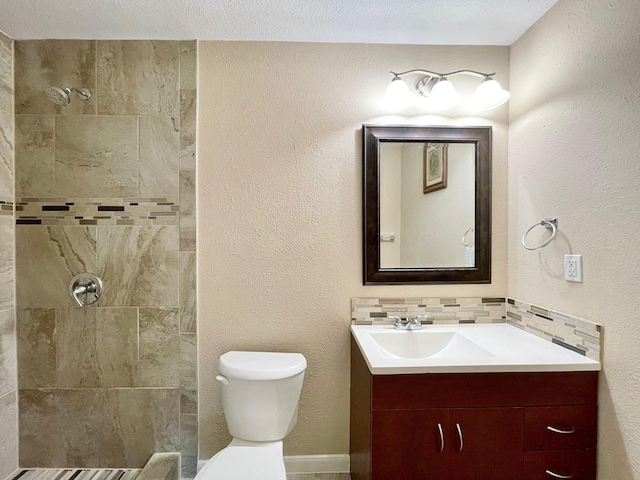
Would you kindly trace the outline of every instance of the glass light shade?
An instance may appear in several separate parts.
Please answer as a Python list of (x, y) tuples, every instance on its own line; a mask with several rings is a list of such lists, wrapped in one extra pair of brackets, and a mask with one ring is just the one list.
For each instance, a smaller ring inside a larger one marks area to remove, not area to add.
[(458, 93), (452, 83), (448, 79), (441, 78), (433, 87), (427, 100), (421, 103), (427, 110), (434, 111), (441, 111), (449, 109), (459, 104), (462, 100), (462, 95)]
[(498, 107), (508, 101), (510, 97), (510, 93), (502, 88), (498, 82), (492, 78), (488, 77), (480, 84), (475, 93), (472, 103), (473, 110), (478, 111), (483, 111)]
[(416, 100), (416, 96), (410, 90), (406, 83), (401, 78), (396, 76), (389, 85), (381, 102), (381, 106), (384, 110), (393, 112), (407, 108), (413, 104)]

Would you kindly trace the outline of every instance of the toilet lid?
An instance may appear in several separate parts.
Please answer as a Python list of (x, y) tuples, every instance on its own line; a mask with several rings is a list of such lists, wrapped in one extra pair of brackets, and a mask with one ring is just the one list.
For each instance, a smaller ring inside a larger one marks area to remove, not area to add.
[(261, 352), (230, 351), (221, 356), (219, 362), (219, 368), (221, 373), (230, 378), (245, 380), (272, 380), (288, 378), (298, 374), (306, 369), (307, 364), (305, 357), (299, 353)]
[(271, 448), (257, 447), (229, 446), (221, 451), (208, 461), (197, 475), (195, 480), (286, 480), (286, 473), (282, 456)]

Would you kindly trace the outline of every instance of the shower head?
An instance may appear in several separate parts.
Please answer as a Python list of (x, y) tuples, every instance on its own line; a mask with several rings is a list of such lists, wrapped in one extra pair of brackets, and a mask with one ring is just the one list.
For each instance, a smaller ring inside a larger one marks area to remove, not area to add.
[(75, 88), (61, 88), (53, 86), (46, 89), (46, 94), (51, 101), (55, 104), (61, 107), (66, 107), (70, 104), (71, 100), (71, 95), (70, 95), (72, 91), (78, 94), (79, 97), (83, 100), (88, 100), (91, 96), (90, 91), (86, 88), (79, 89)]

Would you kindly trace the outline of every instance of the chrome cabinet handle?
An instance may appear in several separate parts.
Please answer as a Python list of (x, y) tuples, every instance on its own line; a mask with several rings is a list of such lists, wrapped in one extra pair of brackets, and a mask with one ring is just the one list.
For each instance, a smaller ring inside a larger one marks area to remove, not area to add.
[(440, 438), (440, 446), (439, 451), (440, 453), (443, 452), (444, 448), (444, 435), (442, 425), (439, 423), (437, 424)]
[(548, 430), (555, 433), (562, 434), (571, 434), (575, 433), (575, 427), (571, 427), (571, 430), (563, 430), (555, 428), (551, 426), (547, 426), (547, 430)]
[(464, 445), (462, 430), (460, 426), (460, 424), (456, 423), (456, 428), (458, 433), (459, 439), (459, 447), (458, 452), (462, 452)]
[(567, 475), (563, 475), (555, 473), (549, 470), (546, 470), (545, 473), (550, 476), (555, 478), (562, 479), (569, 479), (573, 478), (574, 475), (573, 474)]

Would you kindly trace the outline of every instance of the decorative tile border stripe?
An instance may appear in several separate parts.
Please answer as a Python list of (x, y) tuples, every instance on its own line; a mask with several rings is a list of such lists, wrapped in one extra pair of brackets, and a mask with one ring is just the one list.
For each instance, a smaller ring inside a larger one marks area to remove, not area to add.
[(522, 329), (539, 337), (586, 356), (594, 360), (601, 362), (602, 325), (566, 315), (544, 308), (527, 303), (512, 299), (508, 299), (506, 306), (507, 323)]
[(80, 469), (74, 468), (60, 469), (38, 468), (36, 469), (20, 469), (6, 479), (9, 480), (134, 480), (140, 475), (141, 469)]
[(396, 315), (403, 318), (421, 315), (428, 315), (428, 319), (422, 322), (426, 324), (493, 323), (505, 323), (505, 298), (498, 298), (351, 298), (351, 319), (353, 324), (360, 325), (385, 325), (395, 323), (388, 316)]
[(15, 207), (17, 225), (179, 225), (179, 205), (169, 198), (126, 198), (20, 198)]

